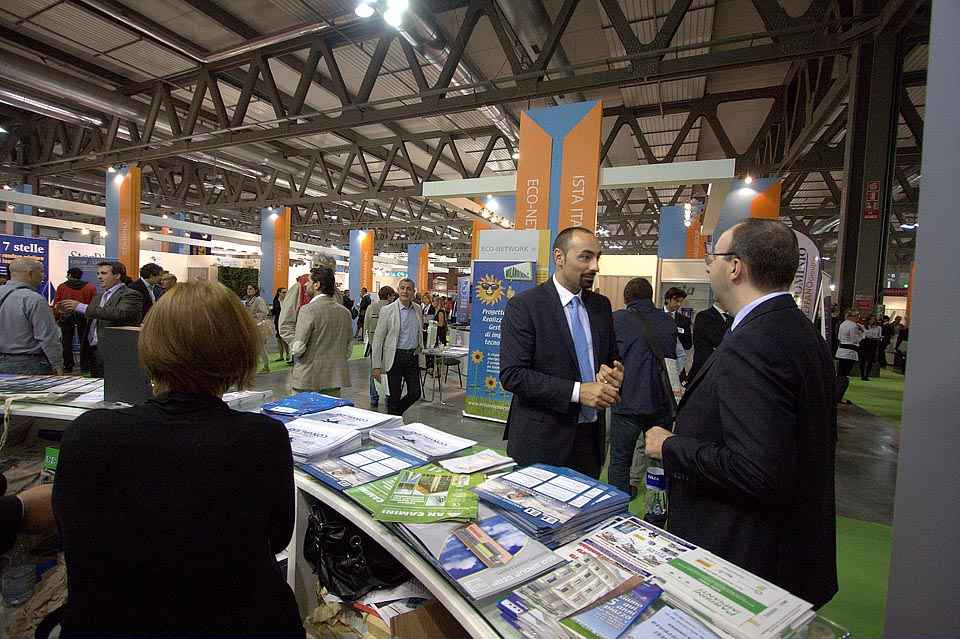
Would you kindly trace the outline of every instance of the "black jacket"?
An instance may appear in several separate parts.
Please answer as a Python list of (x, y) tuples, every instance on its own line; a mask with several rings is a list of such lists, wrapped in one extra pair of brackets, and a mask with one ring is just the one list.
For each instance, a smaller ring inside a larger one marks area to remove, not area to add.
[(666, 414), (668, 407), (668, 398), (654, 354), (646, 338), (641, 318), (646, 320), (663, 356), (668, 359), (676, 359), (676, 326), (672, 319), (653, 304), (652, 300), (639, 300), (632, 303), (625, 309), (619, 310), (613, 314), (617, 348), (624, 364), (624, 381), (622, 386), (621, 401), (612, 408), (617, 414), (652, 416)]
[(699, 312), (695, 317), (693, 331), (693, 345), (694, 349), (693, 360), (688, 376), (691, 380), (720, 344), (726, 331), (732, 323), (732, 318), (724, 319), (724, 315), (714, 307)]
[(139, 293), (143, 301), (142, 312), (142, 316), (145, 317), (154, 303), (147, 288), (147, 286), (142, 279), (138, 278), (128, 285), (129, 288)]
[(686, 351), (693, 347), (692, 327), (690, 318), (685, 315), (678, 310), (674, 314), (673, 318), (675, 322), (677, 330), (677, 338)]
[(63, 636), (304, 636), (295, 598), (278, 570), (274, 555), (287, 547), (294, 529), (294, 490), (291, 453), (287, 432), (279, 422), (263, 415), (232, 410), (212, 396), (173, 394), (124, 409), (91, 411), (77, 418), (64, 432), (53, 496), (54, 511), (62, 538), (69, 577)]
[(724, 341), (690, 384), (680, 404), (674, 435), (663, 443), (663, 463), (668, 478), (669, 530), (774, 583), (818, 607), (828, 602), (837, 591), (835, 524), (836, 513), (834, 481), (836, 434), (835, 382), (831, 354), (815, 328), (787, 294), (768, 300), (752, 310)]
[[(570, 402), (575, 382), (581, 380), (574, 344), (559, 295), (551, 278), (546, 283), (517, 295), (509, 301), (501, 327), (500, 378), (503, 388), (513, 394), (504, 438), (508, 440), (507, 452), (520, 465), (539, 463), (563, 465), (572, 451), (581, 405)], [(602, 363), (611, 366), (618, 357), (610, 302), (605, 296), (584, 289), (582, 299), (590, 320), (596, 373)], [(603, 411), (599, 411), (601, 426), (597, 431), (601, 443), (605, 440)]]

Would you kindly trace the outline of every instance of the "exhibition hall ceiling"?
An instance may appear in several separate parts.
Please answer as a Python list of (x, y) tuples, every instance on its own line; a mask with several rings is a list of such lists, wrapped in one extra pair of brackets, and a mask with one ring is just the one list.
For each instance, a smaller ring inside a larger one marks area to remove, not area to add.
[[(186, 211), (193, 221), (244, 230), (257, 229), (261, 208), (291, 205), (295, 240), (345, 247), (349, 228), (374, 229), (383, 250), (403, 250), (408, 242), (428, 242), (439, 254), (467, 256), (474, 213), (422, 197), (422, 182), (498, 175), (516, 171), (519, 112), (528, 108), (595, 99), (604, 102), (603, 162), (606, 167), (736, 157), (739, 174), (784, 176), (783, 219), (812, 234), (827, 254), (833, 250), (843, 188), (848, 60), (852, 47), (894, 23), (905, 31), (903, 95), (898, 136), (896, 225), (915, 221), (927, 54), (923, 3), (892, 1), (874, 13), (854, 13), (854, 2), (843, 0), (359, 0), (0, 0), (0, 127), (0, 177), (7, 182), (35, 179), (42, 195), (96, 202), (102, 200), (105, 167), (137, 161), (143, 168), (144, 211)], [(690, 184), (681, 188), (601, 192), (600, 217), (605, 247), (610, 252), (655, 253), (659, 207), (706, 198), (706, 185)], [(371, 5), (372, 16), (360, 18), (358, 4)]]

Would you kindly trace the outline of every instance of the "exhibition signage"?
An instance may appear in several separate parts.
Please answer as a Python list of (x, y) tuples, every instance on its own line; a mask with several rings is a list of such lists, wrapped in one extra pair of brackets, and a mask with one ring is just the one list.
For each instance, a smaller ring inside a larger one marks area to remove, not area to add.
[(124, 166), (118, 169), (110, 169), (106, 175), (105, 216), (106, 228), (108, 232), (106, 240), (106, 254), (117, 256), (117, 260), (123, 263), (132, 278), (139, 271), (141, 171), (139, 166)]
[(467, 324), (470, 318), (470, 296), (471, 284), (470, 279), (464, 277), (460, 277), (457, 282), (458, 289), (457, 296), (458, 294), (455, 317), (456, 324)]
[(82, 272), (81, 280), (93, 284), (100, 293), (101, 287), (97, 277), (99, 268), (98, 264), (108, 258), (93, 256), (70, 256), (68, 259), (68, 268), (79, 268)]
[(422, 292), (429, 291), (428, 271), (429, 263), (429, 244), (410, 244), (408, 247), (408, 266), (407, 277), (411, 279), (415, 282), (417, 290)]
[(536, 280), (544, 282), (553, 268), (553, 261), (549, 259), (550, 238), (562, 229), (572, 226), (583, 226), (595, 231), (597, 224), (597, 202), (599, 191), (599, 159), (602, 123), (602, 105), (598, 100), (529, 110), (521, 113), (520, 140), (520, 157), (517, 174), (515, 227), (519, 229), (545, 229), (550, 231), (548, 239), (541, 242), (537, 261), (541, 270)]
[(351, 230), (349, 238), (350, 253), (349, 258), (349, 289), (357, 300), (363, 287), (372, 292), (374, 287), (373, 278), (373, 258), (375, 234), (373, 230)]
[(49, 298), (49, 241), (46, 239), (26, 237), (11, 235), (0, 235), (0, 263), (8, 265), (14, 260), (21, 257), (25, 257), (36, 260), (42, 264), (43, 272), (43, 280), (36, 290)]
[(814, 321), (817, 308), (817, 298), (820, 275), (820, 255), (817, 247), (807, 235), (794, 231), (797, 237), (799, 252), (799, 265), (790, 290), (799, 307), (810, 320)]
[(481, 418), (495, 421), (506, 422), (512, 395), (502, 388), (499, 377), (500, 362), (501, 325), (507, 303), (514, 296), (534, 287), (535, 262), (529, 261), (515, 262), (507, 261), (473, 261), (473, 302), (471, 306), (471, 324), (464, 416)]
[(767, 178), (753, 178), (748, 185), (747, 180), (734, 180), (725, 198), (719, 215), (719, 219), (712, 233), (714, 243), (728, 229), (747, 218), (755, 218), (778, 219), (780, 213), (781, 181), (779, 177), (769, 177)]
[(289, 281), (290, 231), (291, 217), (291, 210), (288, 206), (283, 208), (269, 208), (261, 209), (261, 254), (259, 280), (261, 291), (261, 296), (267, 299), (272, 299), (278, 288), (286, 287)]
[(540, 238), (542, 232), (538, 230), (484, 230), (479, 232), (479, 260), (512, 261), (537, 261), (539, 252)]

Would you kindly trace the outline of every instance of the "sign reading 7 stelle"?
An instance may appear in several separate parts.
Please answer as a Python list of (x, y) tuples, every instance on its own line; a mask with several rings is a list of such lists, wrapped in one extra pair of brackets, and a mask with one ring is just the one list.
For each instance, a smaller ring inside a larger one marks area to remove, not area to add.
[(40, 294), (48, 297), (49, 277), (49, 241), (45, 238), (36, 238), (7, 235), (0, 235), (0, 264), (8, 265), (14, 260), (21, 257), (26, 257), (41, 262), (43, 269), (43, 279), (37, 290)]

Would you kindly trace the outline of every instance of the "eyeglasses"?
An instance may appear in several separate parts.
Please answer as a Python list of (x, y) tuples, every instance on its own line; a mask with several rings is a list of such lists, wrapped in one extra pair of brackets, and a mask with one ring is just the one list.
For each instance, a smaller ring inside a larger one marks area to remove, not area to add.
[(723, 252), (721, 253), (706, 253), (704, 257), (705, 265), (710, 266), (716, 257), (723, 256), (729, 256), (740, 257), (734, 252)]

